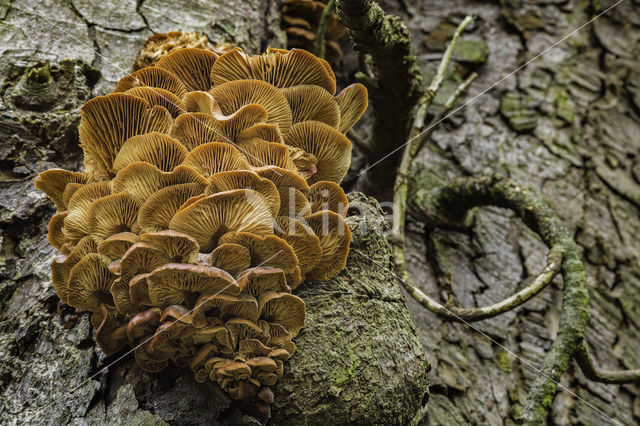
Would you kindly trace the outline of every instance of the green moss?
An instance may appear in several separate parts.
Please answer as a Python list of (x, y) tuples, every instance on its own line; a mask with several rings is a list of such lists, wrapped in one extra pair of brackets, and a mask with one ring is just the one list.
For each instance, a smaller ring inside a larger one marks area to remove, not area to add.
[(537, 124), (537, 114), (535, 110), (536, 101), (532, 97), (515, 92), (507, 92), (501, 99), (500, 112), (507, 121), (512, 129), (518, 132), (524, 132), (529, 131), (535, 128)]
[(496, 357), (496, 361), (499, 368), (503, 371), (507, 372), (511, 372), (512, 368), (508, 352), (505, 350), (501, 350), (497, 352)]
[(489, 51), (488, 46), (485, 42), (469, 40), (459, 40), (454, 47), (452, 54), (452, 58), (458, 61), (477, 64), (481, 64), (487, 62)]
[(565, 88), (557, 93), (554, 100), (554, 103), (556, 111), (556, 116), (567, 123), (573, 123), (575, 115), (574, 107), (569, 95)]

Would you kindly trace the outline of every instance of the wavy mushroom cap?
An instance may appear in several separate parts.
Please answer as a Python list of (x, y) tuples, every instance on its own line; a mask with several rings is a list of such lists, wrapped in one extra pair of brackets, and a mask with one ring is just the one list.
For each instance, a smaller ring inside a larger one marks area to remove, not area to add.
[(258, 302), (261, 318), (269, 322), (278, 324), (285, 328), (294, 338), (304, 326), (305, 322), (306, 313), (304, 301), (296, 296), (286, 292), (268, 292), (263, 294), (258, 298)]
[(145, 162), (153, 165), (164, 172), (170, 172), (184, 161), (189, 152), (179, 141), (167, 135), (157, 132), (147, 133), (148, 134), (134, 136), (125, 141), (114, 159), (113, 166), (114, 171), (117, 172), (134, 163), (139, 162)]
[(97, 249), (95, 242), (90, 236), (84, 236), (68, 255), (59, 255), (55, 257), (51, 264), (52, 274), (52, 281), (54, 289), (59, 299), (66, 302), (68, 299), (68, 288), (70, 272), (73, 267), (89, 253), (95, 253)]
[(89, 212), (92, 204), (97, 200), (111, 194), (111, 186), (109, 181), (96, 182), (89, 183), (75, 192), (68, 202), (68, 213), (64, 220), (64, 235), (67, 240), (78, 240), (84, 236), (90, 234), (91, 230), (89, 219)]
[(86, 311), (96, 312), (103, 303), (111, 306), (115, 306), (109, 290), (116, 277), (108, 268), (109, 259), (97, 253), (88, 253), (79, 262), (72, 267), (69, 275), (68, 294), (67, 304)]
[(278, 188), (280, 204), (277, 216), (303, 217), (312, 213), (312, 209), (307, 198), (302, 192), (292, 187), (287, 188)]
[(247, 269), (251, 266), (251, 255), (249, 249), (239, 244), (226, 243), (224, 244), (219, 244), (210, 254), (207, 259), (207, 263), (214, 267), (222, 269), (226, 271), (235, 277), (241, 272)]
[(63, 212), (59, 212), (53, 215), (49, 222), (48, 227), (48, 240), (50, 244), (61, 252), (63, 247), (67, 240), (64, 230), (64, 222), (69, 212), (64, 210)]
[(114, 309), (102, 304), (99, 313), (101, 320), (96, 332), (95, 337), (96, 341), (104, 353), (108, 356), (115, 354), (127, 344), (127, 325), (123, 318)]
[(196, 302), (193, 312), (194, 322), (196, 326), (206, 324), (206, 316), (218, 318), (224, 321), (234, 318), (242, 318), (256, 322), (259, 316), (258, 305), (256, 298), (248, 294), (241, 293), (237, 295), (220, 294), (208, 295), (201, 295)]
[(293, 124), (304, 121), (313, 120), (323, 122), (337, 129), (341, 121), (341, 112), (335, 98), (327, 91), (321, 87), (313, 85), (301, 85), (287, 88), (280, 89), (289, 103), (292, 113), (292, 120)]
[(136, 225), (136, 228), (141, 232), (152, 232), (168, 229), (172, 218), (184, 203), (193, 197), (202, 193), (207, 186), (203, 183), (186, 183), (168, 186), (160, 189), (148, 198), (140, 208)]
[(270, 180), (279, 188), (295, 188), (305, 194), (309, 191), (309, 186), (304, 178), (303, 178), (291, 170), (284, 169), (277, 166), (269, 165), (271, 166), (266, 166), (254, 168), (253, 171), (260, 176)]
[[(66, 210), (68, 198), (65, 201), (65, 193), (66, 189), (69, 185), (78, 184), (83, 185), (87, 183), (89, 176), (85, 173), (72, 172), (62, 169), (51, 169), (41, 173), (35, 181), (34, 186), (45, 193), (55, 204), (58, 212)], [(71, 186), (72, 188), (77, 187)]]
[(171, 259), (164, 251), (154, 245), (141, 241), (132, 245), (122, 257), (120, 261), (120, 268), (122, 278), (127, 281), (137, 275), (141, 274), (148, 273), (163, 265), (170, 263)]
[(129, 232), (137, 220), (137, 216), (140, 203), (130, 195), (126, 193), (117, 193), (100, 198), (92, 203), (89, 208), (87, 219), (91, 236), (99, 243), (114, 234), (124, 232)]
[(328, 181), (321, 181), (311, 185), (311, 187), (307, 197), (311, 206), (311, 211), (315, 213), (322, 210), (329, 210), (339, 214), (345, 218), (348, 207), (348, 200), (342, 188), (336, 183)]
[(185, 301), (185, 297), (194, 294), (212, 294), (221, 293), (236, 294), (240, 291), (238, 285), (231, 275), (220, 269), (202, 265), (170, 263), (155, 269), (147, 276), (149, 296), (152, 303), (156, 306), (165, 307), (170, 305), (179, 304)]
[(305, 121), (292, 126), (290, 132), (285, 138), (285, 144), (299, 148), (315, 156), (317, 160), (317, 172), (309, 178), (310, 183), (326, 180), (336, 182), (341, 182), (349, 167), (351, 159), (351, 152), (352, 146), (350, 141), (341, 133), (327, 124), (315, 121)]
[(282, 135), (286, 135), (291, 125), (292, 119), (292, 111), (286, 97), (275, 87), (267, 82), (258, 80), (241, 80), (241, 79), (215, 85), (209, 92), (217, 102), (223, 114), (228, 115), (232, 114), (244, 107), (251, 105), (257, 105), (263, 108), (267, 113), (266, 123), (278, 125), (279, 130)]
[(184, 161), (183, 165), (193, 168), (201, 175), (207, 178), (216, 173), (224, 171), (249, 169), (250, 165), (242, 154), (232, 144), (213, 142), (200, 145), (191, 151)]
[(169, 71), (155, 66), (151, 66), (132, 73), (120, 79), (113, 92), (116, 93), (121, 92), (125, 92), (134, 88), (143, 87), (156, 88), (168, 91), (177, 97), (182, 98), (188, 91), (184, 84), (176, 75)]
[(276, 218), (275, 234), (286, 241), (293, 249), (298, 259), (301, 272), (304, 275), (313, 268), (320, 262), (322, 255), (322, 248), (320, 240), (309, 226), (305, 225), (299, 220), (291, 217), (284, 216), (280, 216)]
[(189, 91), (207, 91), (212, 85), (210, 77), (211, 69), (219, 56), (209, 50), (194, 48), (185, 48), (176, 50), (160, 59), (156, 66), (172, 73), (180, 79)]
[(245, 129), (238, 133), (237, 138), (238, 145), (255, 138), (269, 142), (284, 143), (284, 140), (277, 124), (259, 123)]
[(130, 342), (134, 343), (145, 337), (152, 333), (160, 322), (162, 311), (159, 307), (154, 307), (137, 314), (130, 319), (127, 324), (127, 336)]
[(280, 196), (275, 184), (268, 179), (260, 177), (259, 175), (251, 171), (243, 170), (236, 170), (216, 173), (209, 178), (209, 184), (204, 191), (205, 195), (210, 195), (221, 192), (237, 189), (250, 189), (262, 195), (270, 207), (272, 215), (276, 217), (280, 203)]
[(326, 66), (323, 61), (306, 51), (297, 49), (289, 51), (271, 49), (265, 54), (257, 56), (250, 56), (243, 53), (241, 49), (237, 48), (218, 58), (211, 71), (211, 78), (215, 86), (226, 82), (247, 79), (261, 80), (279, 88), (283, 88), (301, 85), (316, 85), (323, 88), (333, 95), (336, 90), (336, 80), (331, 68)]
[(188, 183), (207, 184), (206, 178), (193, 168), (183, 164), (176, 167), (170, 172), (164, 172), (152, 164), (144, 162), (137, 162), (131, 164), (119, 171), (115, 178), (111, 181), (111, 185), (113, 194), (125, 193), (141, 204), (145, 202), (158, 191), (163, 188), (174, 185)]
[(155, 131), (162, 133), (168, 133), (173, 122), (171, 115), (165, 108), (157, 105), (151, 108), (148, 102), (139, 97), (121, 93), (113, 93), (108, 95), (97, 97), (85, 103), (81, 110), (81, 121), (79, 129), (80, 144), (85, 154), (85, 165), (89, 172), (100, 178), (109, 178), (114, 174), (113, 161), (126, 140), (134, 136)]
[(344, 220), (339, 214), (330, 211), (322, 210), (304, 218), (309, 226), (319, 238), (322, 249), (322, 256), (319, 262), (312, 270), (307, 273), (307, 278), (311, 280), (320, 281), (326, 281), (332, 278), (345, 268), (347, 259), (351, 237), (351, 232)]
[(165, 89), (142, 86), (144, 87), (135, 87), (123, 92), (126, 94), (132, 95), (144, 99), (152, 107), (157, 105), (166, 109), (170, 114), (172, 118), (175, 118), (182, 113), (186, 112), (186, 107), (183, 101), (173, 93)]
[(247, 232), (259, 235), (266, 235), (272, 233), (274, 220), (270, 208), (264, 198), (257, 192), (245, 189), (227, 191), (204, 197), (177, 212), (169, 224), (171, 229), (191, 235), (199, 242), (201, 252), (209, 252), (217, 245), (220, 237), (229, 232)]
[(340, 114), (340, 122), (338, 128), (341, 133), (346, 134), (365, 112), (368, 105), (368, 93), (366, 87), (358, 82), (345, 88), (337, 95), (335, 99), (339, 108)]
[(163, 251), (172, 263), (195, 263), (197, 259), (199, 248), (198, 242), (190, 235), (171, 230), (164, 230), (162, 231), (142, 233), (139, 238), (145, 242), (149, 243)]
[(132, 245), (140, 241), (140, 239), (137, 234), (130, 232), (121, 232), (110, 236), (101, 242), (97, 247), (97, 252), (113, 260), (120, 259)]
[(241, 291), (254, 297), (259, 297), (261, 294), (272, 291), (279, 292), (290, 292), (291, 290), (287, 284), (285, 275), (282, 269), (269, 267), (254, 267), (243, 272), (240, 276), (237, 281)]

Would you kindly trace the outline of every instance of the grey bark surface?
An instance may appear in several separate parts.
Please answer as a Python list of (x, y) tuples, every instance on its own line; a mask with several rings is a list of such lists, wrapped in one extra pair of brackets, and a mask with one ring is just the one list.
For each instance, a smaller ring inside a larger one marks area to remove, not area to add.
[[(597, 364), (606, 369), (640, 368), (640, 200), (640, 68), (637, 60), (640, 49), (640, 2), (627, 0), (441, 123), (414, 166), (406, 253), (412, 278), (429, 295), (445, 302), (449, 296), (457, 305), (470, 308), (494, 303), (526, 286), (523, 280), (543, 269), (547, 251), (542, 242), (508, 211), (494, 208), (479, 209), (465, 231), (433, 229), (423, 220), (420, 187), (428, 186), (433, 179), (500, 174), (543, 193), (580, 244), (588, 276), (590, 315), (586, 336)], [(410, 299), (409, 306), (432, 368), (430, 398), (423, 424), (513, 424), (538, 371), (545, 354), (557, 333), (563, 282), (558, 278), (542, 293), (518, 309), (501, 316), (469, 326), (444, 322)], [(461, 39), (457, 67), (475, 68), (480, 75), (461, 102), (468, 101), (595, 16), (591, 2), (578, 0), (536, 1), (411, 0), (400, 2), (384, 1), (385, 10), (397, 14), (407, 21), (422, 68), (432, 76), (447, 38), (465, 13), (477, 15), (476, 24)], [(637, 384), (609, 385), (587, 381), (573, 361), (546, 417), (549, 424), (637, 424), (640, 420), (640, 388)], [(442, 102), (457, 84), (450, 75), (438, 100)], [(616, 2), (607, 0), (598, 2), (601, 12)], [(487, 62), (476, 68), (477, 59)]]
[[(74, 327), (67, 330), (56, 310), (57, 299), (51, 285), (49, 264), (57, 251), (47, 242), (47, 223), (54, 211), (52, 203), (32, 186), (37, 173), (56, 166), (79, 171), (82, 161), (77, 136), (80, 107), (87, 99), (111, 91), (119, 77), (126, 75), (140, 46), (151, 33), (178, 29), (205, 32), (212, 41), (231, 41), (256, 54), (268, 45), (282, 46), (278, 1), (180, 2), (158, 0), (102, 2), (80, 0), (39, 2), (19, 0), (0, 3), (0, 285), (0, 424), (177, 424), (259, 424), (258, 420), (240, 412), (218, 386), (210, 382), (198, 384), (188, 369), (169, 368), (159, 374), (148, 374), (136, 367), (131, 355), (106, 358), (96, 346), (88, 316), (82, 315)], [(350, 195), (353, 205), (360, 205), (347, 220), (353, 232), (352, 251), (345, 272), (327, 283), (306, 284), (299, 292), (307, 304), (307, 327), (296, 339), (297, 353), (285, 366), (285, 375), (274, 389), (273, 423), (319, 424), (327, 422), (373, 424), (381, 422), (403, 424), (417, 417), (427, 394), (427, 372), (429, 367), (404, 299), (390, 271), (370, 268), (370, 258), (391, 266), (391, 247), (380, 233), (385, 223), (376, 201), (357, 193)]]

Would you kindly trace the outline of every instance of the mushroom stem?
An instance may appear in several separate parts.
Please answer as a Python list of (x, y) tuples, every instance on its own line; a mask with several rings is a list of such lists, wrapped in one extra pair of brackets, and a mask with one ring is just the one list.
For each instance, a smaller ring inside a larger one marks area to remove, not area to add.
[(119, 327), (114, 330), (113, 335), (113, 340), (120, 340), (127, 339), (127, 324), (124, 325)]

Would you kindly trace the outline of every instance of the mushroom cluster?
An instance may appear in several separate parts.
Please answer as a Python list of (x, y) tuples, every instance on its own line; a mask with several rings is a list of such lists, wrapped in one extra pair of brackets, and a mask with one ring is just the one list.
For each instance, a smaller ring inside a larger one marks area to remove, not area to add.
[(52, 262), (52, 281), (58, 297), (70, 306), (90, 312), (98, 343), (107, 356), (132, 346), (139, 367), (155, 373), (170, 365), (190, 366), (199, 382), (211, 378), (234, 399), (250, 398), (275, 383), (283, 373), (283, 361), (295, 354), (293, 339), (305, 324), (305, 303), (291, 292), (304, 281), (325, 281), (337, 275), (345, 266), (351, 234), (344, 221), (347, 200), (339, 184), (350, 164), (351, 144), (345, 134), (367, 108), (367, 89), (356, 83), (336, 95), (336, 79), (328, 63), (305, 51), (270, 49), (263, 55), (249, 56), (237, 48), (219, 56), (208, 49), (187, 48), (174, 50), (154, 66), (141, 69), (121, 79), (113, 93), (90, 100), (82, 107), (79, 133), (86, 169), (83, 173), (54, 169), (43, 172), (34, 184), (52, 199), (58, 210), (49, 223), (49, 241), (61, 252)]
[[(327, 2), (326, 0), (287, 0), (282, 7), (282, 24), (287, 36), (289, 48), (301, 48), (311, 52), (314, 52), (314, 45), (318, 29), (319, 23)], [(329, 62), (333, 63), (342, 56), (342, 51), (337, 42), (345, 33), (345, 29), (343, 25), (339, 23), (337, 15), (332, 12), (327, 21), (325, 36), (325, 56)]]

